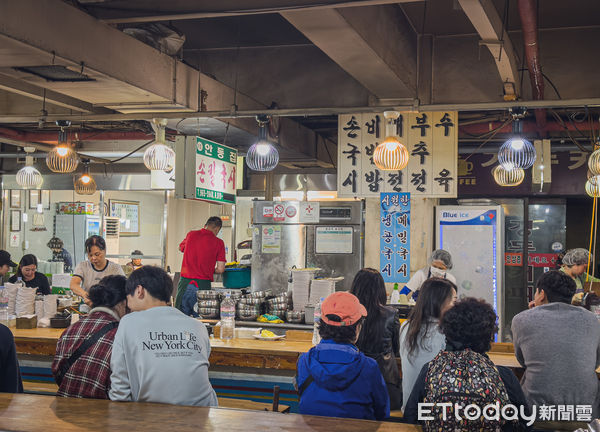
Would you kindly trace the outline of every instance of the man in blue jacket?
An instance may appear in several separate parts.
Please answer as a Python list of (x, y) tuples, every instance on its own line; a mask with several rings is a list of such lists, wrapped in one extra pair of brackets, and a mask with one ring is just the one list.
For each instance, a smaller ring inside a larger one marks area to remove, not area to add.
[(321, 319), (319, 325), (319, 333), (322, 339), (320, 343), (298, 359), (296, 382), (300, 398), (300, 413), (304, 414), (348, 418), (379, 420), (389, 417), (390, 405), (386, 385), (375, 360), (365, 356), (354, 345), (361, 330), (363, 318), (368, 314), (365, 308), (354, 295), (347, 292), (336, 292), (325, 299), (321, 307)]

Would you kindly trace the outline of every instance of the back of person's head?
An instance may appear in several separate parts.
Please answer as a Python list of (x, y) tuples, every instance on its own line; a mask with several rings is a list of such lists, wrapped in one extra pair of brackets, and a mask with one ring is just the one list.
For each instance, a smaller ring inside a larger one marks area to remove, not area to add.
[(367, 314), (367, 310), (359, 301), (357, 297), (350, 293), (340, 291), (329, 295), (321, 305), (321, 318), (319, 322), (319, 334), (322, 339), (326, 339), (333, 340), (338, 343), (347, 343), (352, 344), (356, 341), (357, 329), (362, 323)]
[(25, 256), (24, 254), (19, 263), (17, 271), (17, 276), (22, 277), (23, 277), (22, 268), (31, 265), (35, 265), (37, 268), (38, 262), (36, 256), (32, 254), (26, 254)]
[(103, 237), (102, 237), (98, 235), (94, 235), (85, 240), (85, 249), (87, 253), (91, 252), (91, 248), (94, 246), (98, 247), (101, 250), (106, 250), (106, 243)]
[(569, 267), (576, 265), (583, 265), (588, 263), (592, 258), (587, 250), (583, 248), (574, 248), (576, 249), (571, 249), (567, 251), (564, 255), (562, 259), (563, 264)]
[(112, 308), (126, 299), (127, 293), (125, 288), (127, 280), (125, 276), (119, 275), (111, 275), (103, 278), (95, 285), (90, 288), (88, 295), (93, 307), (103, 307)]
[(451, 254), (447, 251), (442, 249), (438, 249), (433, 251), (430, 257), (429, 261), (430, 265), (433, 261), (441, 261), (445, 266), (447, 270), (448, 270), (452, 269), (453, 265)]
[(355, 275), (350, 292), (357, 297), (360, 303), (366, 308), (368, 315), (363, 323), (362, 328), (357, 344), (359, 347), (363, 347), (371, 341), (378, 341), (383, 337), (383, 333), (385, 329), (385, 321), (381, 319), (382, 311), (387, 301), (387, 297), (384, 280), (382, 276), (377, 270), (370, 268), (363, 268)]
[(541, 275), (536, 284), (536, 288), (544, 292), (549, 303), (556, 302), (560, 302), (570, 304), (573, 297), (576, 291), (576, 283), (572, 278), (561, 271), (551, 270)]
[(441, 318), (443, 307), (449, 302), (451, 302), (457, 290), (456, 285), (447, 279), (433, 277), (426, 280), (420, 287), (416, 303), (409, 315), (408, 320), (407, 336), (408, 352), (411, 356), (420, 345), (423, 349), (423, 342), (425, 341), (434, 321)]
[(216, 216), (212, 216), (211, 218), (210, 216), (205, 225), (205, 226), (211, 228), (222, 228), (222, 220), (221, 218)]
[(133, 295), (138, 285), (141, 286), (154, 298), (168, 303), (173, 292), (173, 282), (170, 276), (162, 268), (154, 266), (144, 266), (132, 272), (127, 280), (126, 287), (127, 295)]
[(490, 350), (492, 341), (494, 336), (498, 331), (498, 327), (496, 323), (497, 317), (492, 307), (485, 301), (473, 298), (465, 298), (458, 302), (443, 315), (440, 324), (440, 328), (442, 332), (446, 337), (447, 348), (451, 348), (455, 350), (462, 350), (468, 348), (475, 352), (482, 354)]

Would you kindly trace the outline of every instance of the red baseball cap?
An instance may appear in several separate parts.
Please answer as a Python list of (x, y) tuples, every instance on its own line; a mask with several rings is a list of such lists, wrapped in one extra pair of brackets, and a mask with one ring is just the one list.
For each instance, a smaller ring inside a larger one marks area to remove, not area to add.
[[(327, 297), (323, 302), (321, 306), (321, 318), (326, 324), (334, 326), (349, 326), (354, 324), (367, 315), (367, 310), (360, 302), (356, 296), (348, 292), (335, 292)], [(327, 315), (337, 315), (342, 321), (334, 321), (327, 318)]]

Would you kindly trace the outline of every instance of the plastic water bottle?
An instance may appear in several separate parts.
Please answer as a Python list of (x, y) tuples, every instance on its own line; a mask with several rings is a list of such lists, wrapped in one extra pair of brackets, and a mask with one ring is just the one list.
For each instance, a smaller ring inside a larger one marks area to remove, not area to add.
[(398, 286), (398, 283), (395, 283), (394, 286), (393, 290), (391, 294), (390, 300), (390, 304), (399, 304), (400, 294)]
[(19, 287), (26, 287), (25, 283), (23, 282), (22, 277), (18, 277), (17, 280), (18, 281), (14, 284), (21, 286)]
[(319, 304), (315, 306), (314, 313), (313, 337), (312, 341), (313, 345), (317, 345), (320, 341), (321, 340), (318, 329), (321, 317), (321, 305), (324, 300), (323, 296), (322, 298), (320, 298)]
[(221, 325), (221, 339), (231, 339), (234, 337), (235, 329), (235, 302), (230, 297), (230, 293), (227, 293), (225, 299), (221, 303), (220, 309)]
[(4, 290), (4, 286), (0, 286), (0, 324), (2, 324), (6, 326), (8, 326), (8, 301), (9, 303), (8, 295), (5, 289)]

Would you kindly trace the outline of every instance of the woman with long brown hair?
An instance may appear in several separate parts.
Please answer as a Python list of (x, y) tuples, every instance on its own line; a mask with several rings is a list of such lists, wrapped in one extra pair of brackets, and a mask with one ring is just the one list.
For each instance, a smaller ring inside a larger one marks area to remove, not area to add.
[(428, 278), (420, 288), (416, 304), (410, 314), (407, 321), (403, 324), (400, 330), (400, 351), (402, 370), (403, 410), (411, 393), (414, 384), (423, 366), (434, 358), (439, 352), (445, 348), (446, 342), (445, 337), (439, 329), (439, 322), (444, 312), (451, 308), (457, 297), (456, 285), (447, 279), (437, 278)]

